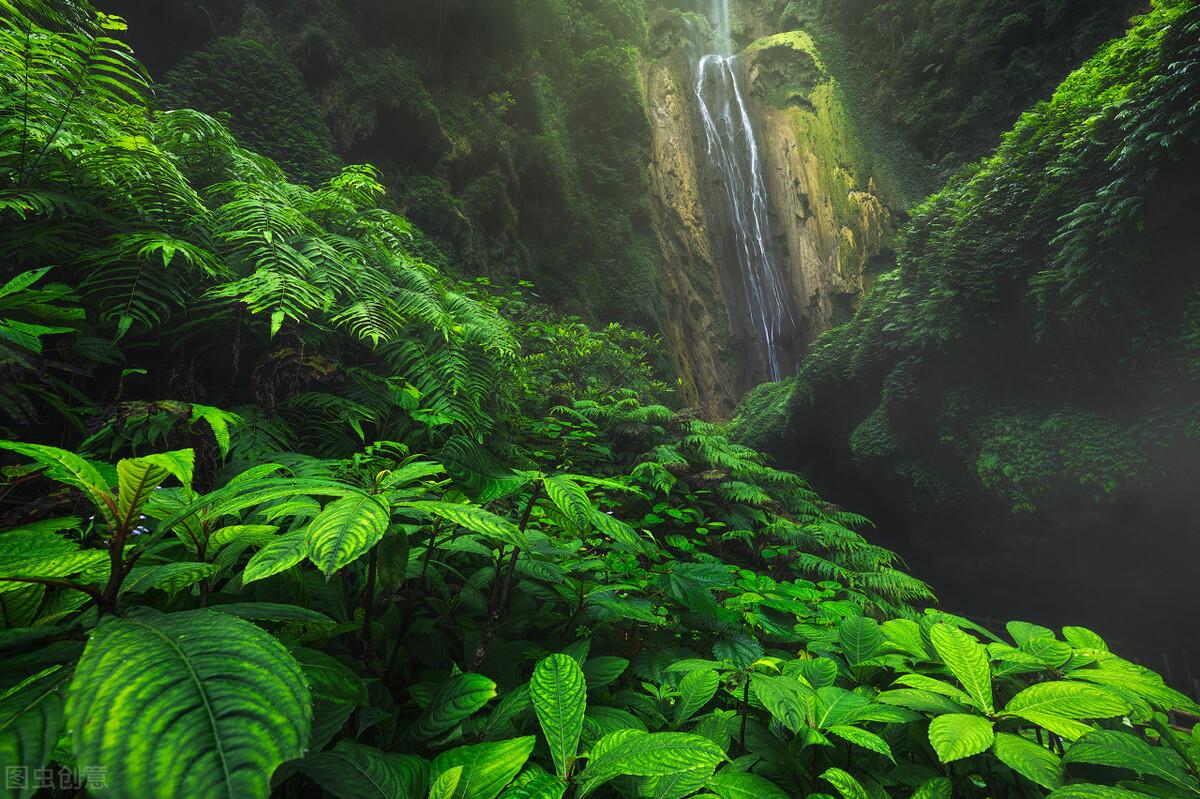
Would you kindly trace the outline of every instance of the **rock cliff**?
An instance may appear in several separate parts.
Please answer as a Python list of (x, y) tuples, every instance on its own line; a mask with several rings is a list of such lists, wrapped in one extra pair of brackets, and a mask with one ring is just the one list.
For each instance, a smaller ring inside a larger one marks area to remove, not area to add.
[[(787, 347), (795, 363), (815, 336), (850, 316), (879, 264), (889, 264), (893, 223), (888, 204), (895, 196), (875, 173), (844, 109), (840, 90), (806, 33), (798, 31), (769, 36), (751, 43), (738, 60), (763, 161), (777, 258), (785, 266), (799, 334)], [(666, 54), (645, 63), (646, 105), (652, 133), (651, 177), (655, 228), (663, 254), (660, 294), (665, 307), (664, 333), (681, 381), (685, 400), (713, 419), (726, 416), (745, 391), (767, 379), (762, 344), (745, 323), (749, 316), (735, 260), (725, 256), (731, 221), (701, 131), (694, 86), (696, 45), (681, 38)]]

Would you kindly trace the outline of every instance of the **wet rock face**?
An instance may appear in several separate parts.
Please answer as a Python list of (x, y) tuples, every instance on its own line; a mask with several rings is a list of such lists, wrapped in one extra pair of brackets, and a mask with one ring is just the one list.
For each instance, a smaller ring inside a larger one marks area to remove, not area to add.
[[(797, 362), (809, 342), (855, 309), (873, 270), (887, 260), (893, 228), (892, 215), (848, 119), (837, 83), (829, 74), (807, 33), (793, 32), (766, 37), (751, 44), (738, 60), (762, 157), (776, 260), (785, 268), (797, 329), (794, 341), (787, 342), (788, 355)], [(653, 138), (651, 171), (655, 229), (665, 258), (659, 289), (666, 307), (665, 336), (683, 384), (684, 398), (712, 418), (726, 417), (746, 390), (768, 379), (762, 343), (750, 328), (738, 266), (729, 255), (727, 227), (731, 224), (718, 175), (714, 174), (695, 97), (695, 52), (678, 47), (645, 67), (646, 102)]]

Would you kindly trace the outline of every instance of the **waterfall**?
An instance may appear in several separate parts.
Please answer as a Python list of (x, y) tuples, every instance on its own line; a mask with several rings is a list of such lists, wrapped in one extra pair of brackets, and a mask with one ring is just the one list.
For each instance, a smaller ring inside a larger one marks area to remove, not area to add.
[(786, 277), (772, 253), (768, 202), (758, 144), (739, 80), (736, 58), (732, 53), (729, 0), (712, 0), (711, 17), (715, 27), (717, 45), (721, 53), (701, 55), (697, 67), (695, 92), (707, 142), (707, 154), (710, 162), (722, 179), (733, 229), (731, 234), (751, 323), (762, 339), (771, 381), (780, 380), (793, 365), (782, 363), (784, 351), (796, 332)]

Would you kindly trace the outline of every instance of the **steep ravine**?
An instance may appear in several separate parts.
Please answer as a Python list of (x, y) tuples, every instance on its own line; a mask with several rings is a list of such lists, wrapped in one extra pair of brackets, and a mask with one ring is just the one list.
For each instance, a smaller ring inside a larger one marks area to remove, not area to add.
[[(893, 225), (888, 193), (874, 173), (843, 108), (840, 90), (805, 32), (777, 34), (752, 43), (737, 59), (762, 157), (774, 236), (775, 257), (784, 267), (800, 334), (786, 346), (792, 370), (809, 343), (856, 307), (877, 261), (887, 262)], [(665, 56), (645, 62), (646, 105), (652, 133), (651, 181), (654, 225), (664, 257), (659, 289), (666, 308), (664, 334), (681, 380), (685, 400), (712, 418), (726, 417), (746, 390), (770, 378), (764, 343), (752, 327), (736, 259), (729, 257), (730, 220), (720, 175), (711, 166), (695, 95), (695, 45), (683, 39)]]

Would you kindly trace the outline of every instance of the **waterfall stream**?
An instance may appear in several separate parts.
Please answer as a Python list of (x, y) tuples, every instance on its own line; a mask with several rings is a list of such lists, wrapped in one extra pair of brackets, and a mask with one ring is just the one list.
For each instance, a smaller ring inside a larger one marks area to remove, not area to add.
[(707, 155), (712, 166), (721, 177), (728, 205), (732, 242), (742, 281), (751, 324), (761, 337), (771, 380), (780, 380), (794, 365), (783, 363), (787, 344), (796, 333), (786, 277), (772, 252), (768, 201), (758, 144), (739, 80), (736, 58), (733, 54), (728, 0), (712, 0), (712, 16), (720, 53), (703, 55), (697, 63), (695, 92), (707, 142)]

